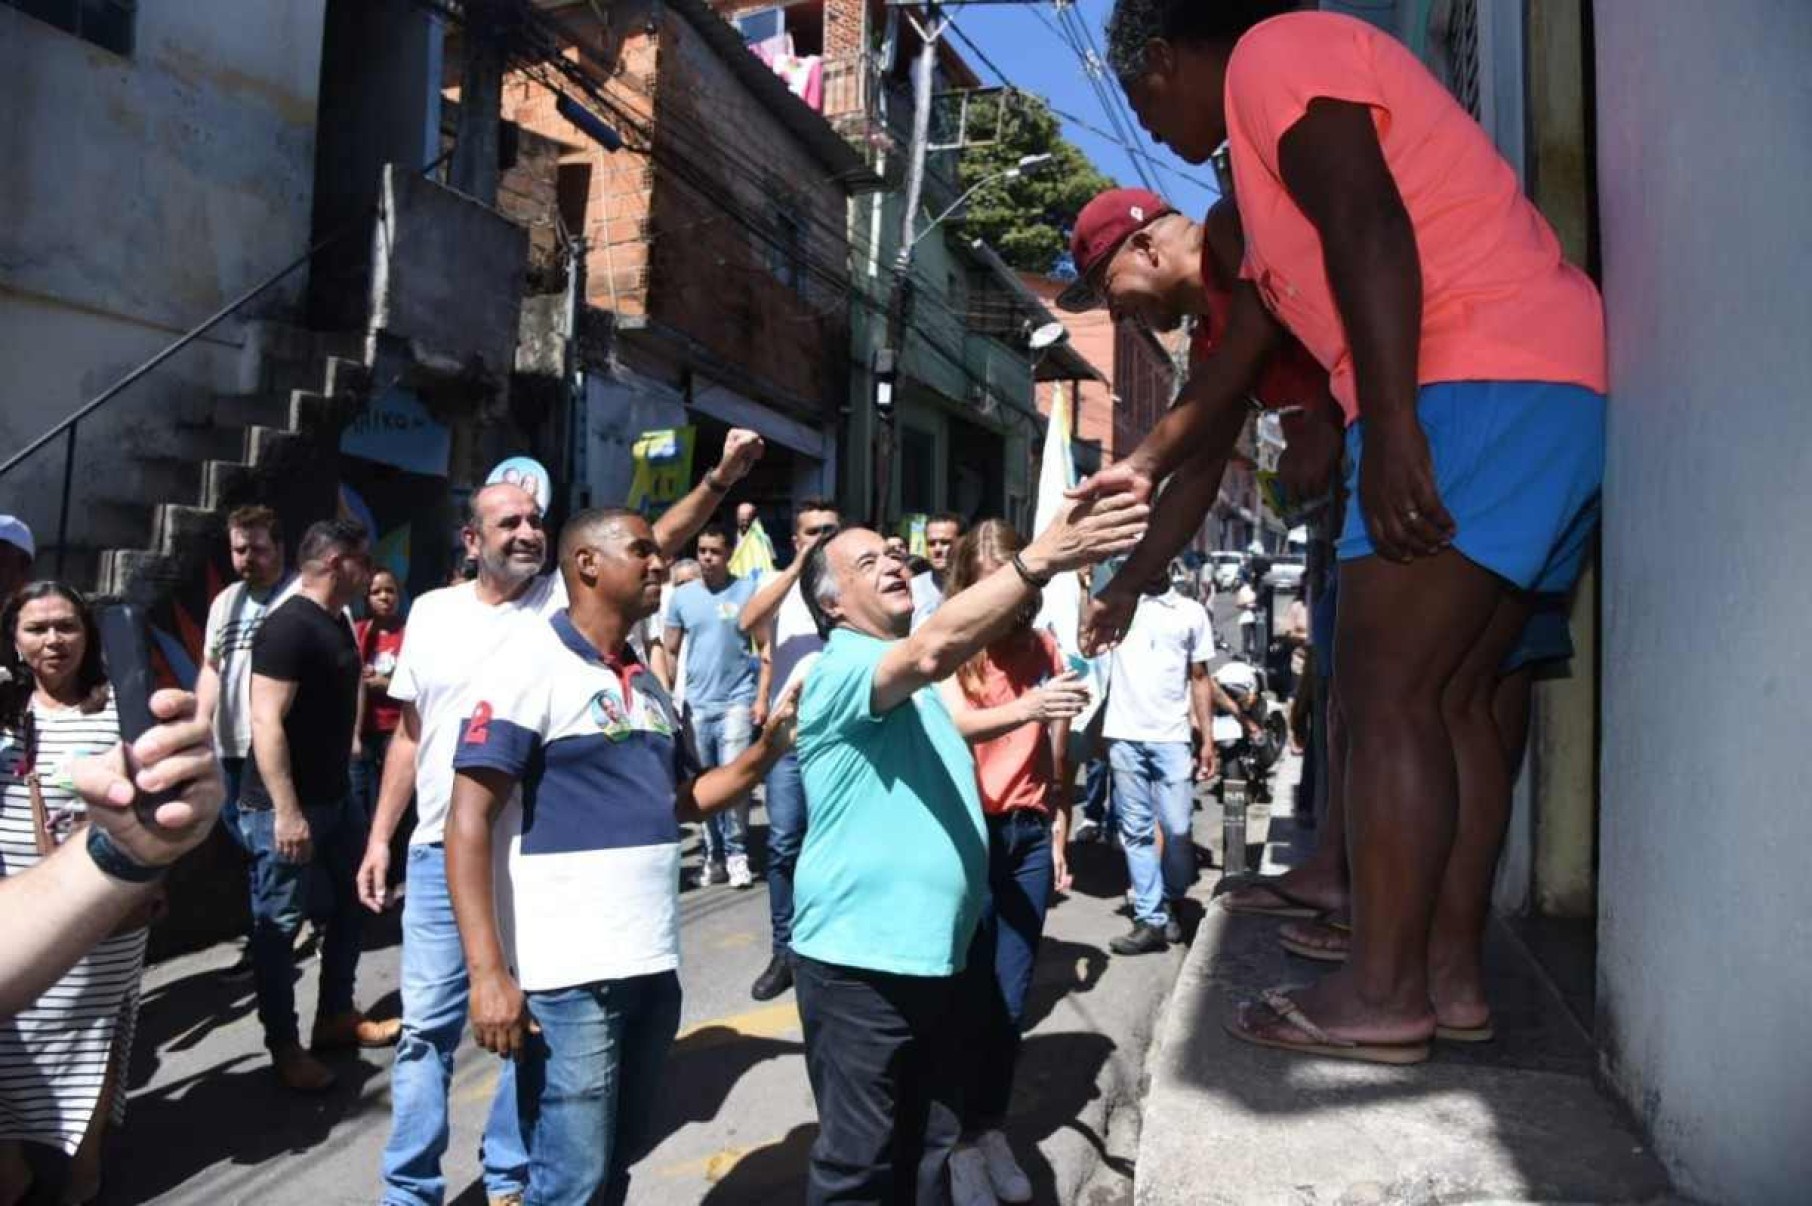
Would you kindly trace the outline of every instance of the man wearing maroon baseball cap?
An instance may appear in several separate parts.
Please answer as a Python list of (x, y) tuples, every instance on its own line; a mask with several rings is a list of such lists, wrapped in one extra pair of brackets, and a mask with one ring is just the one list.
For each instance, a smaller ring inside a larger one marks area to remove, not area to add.
[[(1157, 236), (1177, 226), (1193, 228), (1196, 249), (1195, 258), (1187, 261), (1192, 272), (1198, 268), (1200, 252), (1200, 231), (1158, 194), (1134, 188), (1116, 188), (1099, 193), (1080, 211), (1072, 232), (1071, 252), (1078, 279), (1058, 296), (1057, 306), (1069, 312), (1083, 312), (1120, 299), (1121, 288), (1110, 299), (1105, 288), (1111, 271), (1118, 285), (1122, 270), (1137, 270), (1136, 257), (1119, 254), (1131, 245), (1148, 264), (1159, 243)], [(1162, 329), (1173, 329), (1181, 319), (1180, 313), (1166, 324), (1150, 324)], [(1182, 239), (1164, 239), (1166, 249)]]

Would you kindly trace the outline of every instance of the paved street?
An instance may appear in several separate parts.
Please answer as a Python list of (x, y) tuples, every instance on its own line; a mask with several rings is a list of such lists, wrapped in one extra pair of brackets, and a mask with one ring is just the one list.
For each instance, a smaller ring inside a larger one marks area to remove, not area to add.
[[(150, 969), (133, 1060), (128, 1124), (113, 1146), (106, 1203), (256, 1203), (260, 1206), (323, 1206), (376, 1200), (377, 1172), (389, 1121), (388, 1052), (340, 1058), (341, 1085), (323, 1098), (305, 1099), (278, 1090), (262, 1051), (249, 982), (221, 975), (237, 951), (218, 946)], [(766, 961), (767, 895), (759, 888), (689, 890), (683, 895), (684, 1014), (654, 1151), (640, 1164), (631, 1201), (656, 1205), (797, 1203), (815, 1125), (792, 995), (765, 1006), (750, 1001), (746, 987)], [(1113, 961), (1106, 942), (1129, 923), (1117, 913), (1126, 878), (1118, 849), (1092, 844), (1076, 852), (1076, 890), (1051, 914), (1030, 1009), (1030, 1024), (1010, 1131), (1044, 1202), (1130, 1203), (1141, 1064), (1182, 952)], [(446, 1165), (450, 1201), (482, 1204), (474, 1147), (494, 1076), (493, 1059), (468, 1044), (459, 1057), (454, 1090), (453, 1143)], [(398, 944), (393, 917), (373, 928), (360, 976), (360, 1001), (383, 1012), (397, 1009)], [(297, 986), (304, 1023), (311, 1015), (317, 963), (310, 959)], [(1198, 813), (1198, 841), (1206, 846), (1210, 813)]]

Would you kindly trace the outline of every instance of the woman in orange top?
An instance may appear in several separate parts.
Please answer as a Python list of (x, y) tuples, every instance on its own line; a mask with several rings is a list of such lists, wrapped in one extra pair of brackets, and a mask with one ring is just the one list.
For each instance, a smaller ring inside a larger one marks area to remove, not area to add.
[[(1496, 673), (1529, 618), (1532, 593), (1570, 589), (1594, 526), (1604, 458), (1605, 354), (1602, 307), (1592, 282), (1563, 259), (1557, 239), (1479, 126), (1406, 47), (1364, 21), (1272, 0), (1118, 0), (1108, 28), (1108, 56), (1144, 129), (1190, 162), (1205, 162), (1224, 140), (1247, 245), (1224, 341), (1181, 401), (1130, 457), (1080, 492), (1139, 491), (1238, 434), (1238, 399), (1286, 330), (1324, 366), (1347, 421), (1351, 505), (1341, 540), (1336, 665), (1349, 737), (1346, 790), (1352, 851), (1353, 937), (1348, 965), (1306, 991), (1271, 992), (1232, 1023), (1235, 1036), (1262, 1045), (1398, 1064), (1427, 1059), (1430, 1038), (1489, 1036), (1479, 957), (1492, 875), (1509, 809), (1509, 772), (1490, 712)], [(1090, 609), (1090, 635), (1111, 641), (1131, 616), (1131, 580)], [(1201, 517), (1180, 507), (1153, 517), (1151, 556), (1180, 545)]]
[[(939, 686), (957, 728), (973, 747), (979, 791), (989, 830), (989, 897), (967, 960), (976, 1011), (973, 1074), (965, 1100), (964, 1141), (951, 1160), (953, 1198), (960, 1204), (971, 1200), (1031, 1201), (1031, 1184), (1012, 1156), (1001, 1128), (1009, 1104), (1022, 1020), (1050, 896), (1069, 885), (1066, 852), (1070, 815), (1066, 750), (1070, 720), (1085, 708), (1090, 692), (1068, 665), (1050, 632), (1032, 627), (1038, 606), (1034, 600), (1010, 630)], [(952, 596), (1011, 562), (1025, 543), (1009, 523), (992, 518), (965, 534), (953, 550), (946, 594)]]

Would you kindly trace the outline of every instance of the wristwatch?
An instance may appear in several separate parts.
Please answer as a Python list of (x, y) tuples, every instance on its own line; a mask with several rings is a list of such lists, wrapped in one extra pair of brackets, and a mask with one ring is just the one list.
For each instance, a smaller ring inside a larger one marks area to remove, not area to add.
[(111, 877), (128, 883), (141, 884), (153, 882), (163, 877), (168, 870), (168, 866), (143, 864), (130, 857), (102, 828), (90, 823), (86, 843), (89, 857), (101, 871)]

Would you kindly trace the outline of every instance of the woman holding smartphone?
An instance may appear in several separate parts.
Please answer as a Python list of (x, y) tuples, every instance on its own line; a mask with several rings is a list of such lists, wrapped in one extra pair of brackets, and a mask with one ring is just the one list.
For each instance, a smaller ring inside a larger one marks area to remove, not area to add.
[[(101, 1144), (108, 1124), (122, 1121), (126, 1097), (122, 1078), (132, 1040), (151, 909), (146, 907), (126, 921), (26, 1008), (0, 1024), (0, 1206), (13, 1206), (31, 1189), (32, 1174), (24, 1144), (54, 1148), (71, 1158), (61, 1201), (86, 1203), (99, 1193)], [(94, 615), (80, 592), (59, 583), (40, 580), (23, 588), (0, 612), (0, 654), (8, 680), (0, 686), (0, 876), (20, 875), (80, 832), (87, 808), (71, 782), (70, 767), (78, 759), (110, 750), (120, 739), (119, 721), (103, 668)]]

